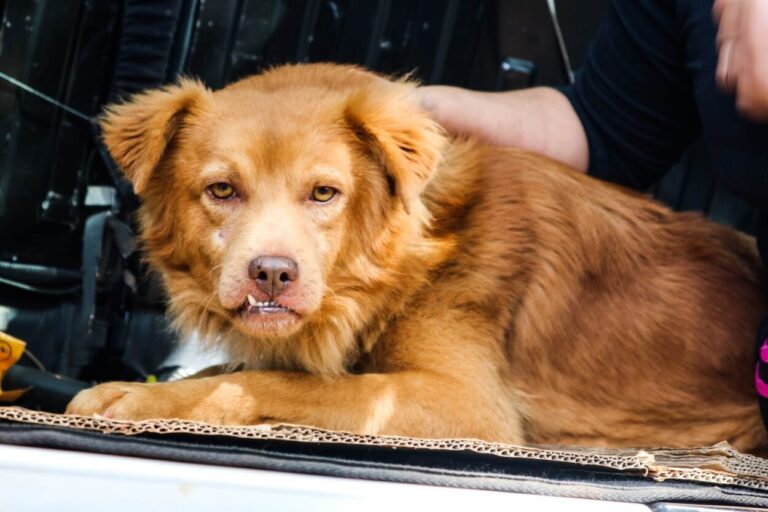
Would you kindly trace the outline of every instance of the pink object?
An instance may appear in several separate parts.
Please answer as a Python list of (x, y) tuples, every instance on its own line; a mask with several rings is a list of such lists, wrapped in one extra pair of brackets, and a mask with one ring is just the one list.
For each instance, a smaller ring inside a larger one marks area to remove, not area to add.
[[(760, 377), (759, 372), (759, 367), (760, 363), (758, 362), (756, 366), (755, 373), (755, 388), (758, 394), (764, 398), (768, 399), (768, 383), (764, 382)], [(763, 342), (760, 351), (760, 360), (764, 363), (768, 363), (768, 337)]]
[(758, 394), (764, 398), (768, 399), (768, 384), (763, 381), (762, 380), (759, 375), (759, 362), (756, 367), (755, 374), (755, 388)]

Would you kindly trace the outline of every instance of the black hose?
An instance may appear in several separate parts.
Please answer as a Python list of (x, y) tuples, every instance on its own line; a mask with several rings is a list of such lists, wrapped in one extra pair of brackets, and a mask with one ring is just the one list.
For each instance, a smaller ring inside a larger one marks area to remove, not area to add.
[(5, 285), (32, 293), (43, 295), (56, 296), (71, 295), (80, 292), (82, 287), (79, 284), (60, 288), (55, 288), (35, 286), (12, 280), (7, 279), (0, 277), (0, 285)]
[(81, 279), (81, 272), (73, 270), (32, 264), (14, 262), (0, 261), (0, 277), (15, 281), (20, 281), (27, 284), (70, 284), (79, 282)]
[(91, 384), (26, 367), (18, 365), (11, 366), (3, 379), (3, 387), (9, 390), (29, 389), (15, 404), (29, 408), (58, 413), (64, 412), (67, 405), (78, 392), (91, 386)]

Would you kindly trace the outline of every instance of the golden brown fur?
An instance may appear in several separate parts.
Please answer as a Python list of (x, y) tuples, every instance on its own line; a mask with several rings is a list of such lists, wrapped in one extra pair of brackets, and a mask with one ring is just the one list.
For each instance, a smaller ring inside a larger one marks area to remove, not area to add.
[[(149, 261), (163, 276), (176, 326), (183, 332), (198, 330), (250, 369), (243, 372), (158, 385), (111, 383), (81, 393), (68, 412), (125, 418), (174, 417), (221, 423), (295, 422), (356, 432), (434, 437), (473, 437), (504, 442), (636, 446), (692, 446), (728, 440), (743, 450), (755, 450), (766, 443), (752, 388), (752, 338), (766, 306), (763, 277), (752, 239), (692, 214), (675, 213), (647, 198), (591, 179), (537, 155), (448, 139), (413, 100), (410, 83), (388, 81), (355, 68), (330, 65), (282, 67), (213, 92), (192, 81), (144, 94), (111, 109), (103, 121), (106, 144), (144, 201), (139, 217)], [(249, 320), (235, 311), (248, 293), (256, 293), (246, 271), (248, 260), (264, 251), (294, 257), (303, 273), (284, 301), (299, 313), (285, 321)], [(212, 179), (231, 181), (243, 196), (223, 207), (204, 194)], [(342, 191), (335, 203), (322, 206), (305, 201), (306, 191), (330, 179)]]

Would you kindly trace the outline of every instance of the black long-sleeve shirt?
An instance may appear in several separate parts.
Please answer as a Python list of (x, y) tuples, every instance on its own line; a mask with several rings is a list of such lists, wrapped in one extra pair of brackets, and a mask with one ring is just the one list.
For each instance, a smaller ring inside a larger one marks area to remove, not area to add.
[(710, 151), (713, 169), (727, 187), (757, 208), (768, 208), (768, 126), (750, 122), (736, 112), (733, 95), (721, 91), (715, 83), (716, 52), (716, 27), (712, 17), (712, 0), (614, 0), (610, 4), (584, 66), (577, 75), (575, 83), (564, 90), (583, 124), (589, 141), (590, 160), (589, 173), (597, 177), (643, 190), (658, 180), (699, 136), (703, 136)]

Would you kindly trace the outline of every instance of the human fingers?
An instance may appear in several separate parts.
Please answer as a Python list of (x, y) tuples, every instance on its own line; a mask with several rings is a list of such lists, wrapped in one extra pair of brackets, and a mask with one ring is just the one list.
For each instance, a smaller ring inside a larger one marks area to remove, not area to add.
[[(720, 2), (716, 2), (713, 8), (713, 15), (718, 25), (718, 30), (716, 39), (718, 47), (721, 47), (726, 41), (738, 38), (742, 28), (742, 18), (745, 8), (745, 0), (720, 0)], [(715, 11), (719, 5), (719, 11)]]
[(733, 51), (736, 43), (732, 38), (723, 42), (720, 46), (718, 53), (718, 57), (716, 71), (716, 79), (719, 86), (726, 91), (732, 91), (735, 86), (735, 80), (736, 76), (734, 72), (733, 61), (737, 53)]

